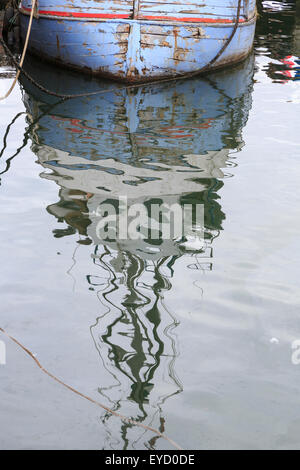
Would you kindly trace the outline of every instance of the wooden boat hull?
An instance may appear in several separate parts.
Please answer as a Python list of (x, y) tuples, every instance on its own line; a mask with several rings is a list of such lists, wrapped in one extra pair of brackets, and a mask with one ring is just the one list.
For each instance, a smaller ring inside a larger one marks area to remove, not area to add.
[[(235, 21), (236, 9), (238, 0), (206, 0), (206, 6), (201, 2), (193, 0), (193, 5), (187, 5), (179, 11), (178, 2), (164, 4), (159, 0), (149, 3), (154, 11), (143, 13), (143, 2), (139, 2), (139, 14), (134, 15), (133, 7), (136, 2), (128, 0), (121, 2), (100, 2), (79, 0), (72, 2), (55, 1), (55, 7), (49, 6), (49, 0), (39, 0), (39, 9), (34, 20), (30, 38), (29, 50), (40, 57), (67, 67), (94, 74), (132, 82), (145, 81), (200, 71), (214, 58), (231, 33)], [(255, 0), (242, 0), (241, 18), (236, 32), (231, 42), (219, 59), (214, 63), (212, 69), (239, 62), (248, 55), (252, 47), (255, 29), (256, 17)], [(27, 30), (32, 0), (23, 0), (20, 8), (21, 16), (21, 35), (24, 39)], [(209, 4), (219, 5), (217, 9)], [(157, 5), (162, 11), (156, 11)], [(196, 5), (198, 9), (190, 9)]]
[[(212, 74), (208, 77), (196, 77), (171, 83), (156, 83), (140, 86), (133, 90), (107, 80), (94, 80), (89, 77), (61, 70), (47, 65), (40, 67), (36, 59), (29, 57), (25, 64), (26, 71), (37, 81), (53, 91), (72, 94), (81, 88), (88, 91), (103, 90), (107, 93), (59, 102), (53, 96), (43, 93), (22, 75), (20, 79), (24, 93), (23, 98), (30, 126), (31, 149), (44, 169), (40, 176), (56, 182), (60, 189), (61, 202), (47, 209), (61, 220), (65, 219), (69, 226), (82, 220), (83, 214), (74, 214), (74, 208), (80, 199), (87, 204), (81, 209), (85, 214), (82, 234), (86, 235), (96, 244), (100, 243), (97, 234), (98, 217), (87, 218), (109, 199), (117, 205), (119, 196), (127, 197), (128, 205), (141, 204), (147, 208), (151, 202), (157, 201), (169, 205), (195, 201), (205, 204), (205, 219), (206, 233), (213, 237), (222, 227), (223, 214), (216, 191), (231, 172), (231, 167), (236, 165), (236, 152), (244, 146), (242, 132), (247, 121), (251, 103), (254, 67), (254, 57), (252, 53), (245, 62), (229, 70)], [(123, 249), (145, 259), (156, 259), (181, 253), (182, 249), (175, 240), (164, 240), (156, 252), (150, 242), (129, 239), (113, 241), (109, 244), (113, 249)]]

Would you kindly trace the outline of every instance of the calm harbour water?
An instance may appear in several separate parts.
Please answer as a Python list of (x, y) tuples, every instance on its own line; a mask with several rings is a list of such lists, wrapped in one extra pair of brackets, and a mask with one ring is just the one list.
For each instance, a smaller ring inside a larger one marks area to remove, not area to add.
[[(300, 419), (299, 402), (300, 366), (292, 362), (292, 343), (300, 338), (300, 251), (298, 246), (300, 227), (300, 151), (299, 128), (300, 96), (299, 72), (300, 40), (300, 2), (281, 4), (281, 10), (267, 1), (257, 26), (254, 54), (245, 62), (232, 69), (183, 82), (144, 86), (134, 91), (121, 90), (118, 84), (94, 81), (29, 59), (26, 67), (39, 82), (58, 92), (76, 93), (80, 90), (111, 89), (107, 94), (59, 103), (38, 91), (23, 78), (7, 101), (0, 103), (0, 134), (2, 141), (0, 164), (0, 203), (1, 315), (0, 326), (25, 344), (50, 371), (74, 387), (126, 416), (160, 429), (186, 449), (299, 449)], [(49, 379), (22, 350), (2, 336), (6, 346), (6, 365), (0, 365), (0, 449), (172, 449), (169, 443), (104, 412)], [(115, 200), (120, 195), (127, 196), (129, 203), (202, 203), (205, 209), (205, 248), (189, 247), (172, 240), (140, 242), (132, 241), (101, 243), (97, 237), (96, 219), (89, 215), (105, 202)], [(2, 55), (0, 71), (0, 94), (7, 90), (14, 72)]]

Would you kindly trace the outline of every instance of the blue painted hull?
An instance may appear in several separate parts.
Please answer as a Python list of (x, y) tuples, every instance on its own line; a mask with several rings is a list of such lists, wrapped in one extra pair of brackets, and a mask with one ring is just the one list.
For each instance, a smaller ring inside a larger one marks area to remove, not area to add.
[[(53, 91), (72, 94), (79, 89), (90, 91), (105, 89), (108, 93), (58, 102), (56, 98), (40, 91), (22, 75), (23, 100), (27, 111), (32, 150), (45, 171), (40, 176), (58, 183), (61, 202), (48, 207), (49, 212), (72, 225), (83, 218), (83, 214), (74, 214), (74, 208), (79, 201), (85, 204), (81, 209), (85, 214), (92, 213), (109, 198), (116, 202), (120, 195), (128, 197), (128, 204), (145, 204), (158, 199), (166, 204), (181, 203), (188, 200), (206, 201), (206, 229), (213, 232), (221, 230), (222, 213), (215, 190), (221, 186), (223, 178), (231, 172), (230, 166), (235, 165), (236, 151), (243, 146), (242, 130), (246, 123), (251, 105), (251, 96), (254, 67), (254, 58), (251, 54), (244, 63), (229, 70), (212, 74), (208, 77), (201, 77), (169, 83), (157, 83), (141, 86), (131, 90), (110, 81), (101, 81), (48, 66), (39, 67), (37, 60), (26, 61), (26, 69), (37, 81)], [(139, 243), (135, 240), (122, 240), (117, 247), (113, 241), (111, 247), (126, 250), (146, 259), (154, 259), (181, 253), (176, 241), (166, 241), (159, 247), (159, 251), (148, 250), (144, 242)], [(97, 244), (97, 218), (86, 219), (87, 223), (82, 232)]]
[[(200, 71), (213, 59), (231, 34), (234, 24), (238, 0), (212, 0), (200, 1), (194, 0), (193, 4), (185, 5), (175, 1), (165, 4), (158, 0), (150, 2), (125, 0), (123, 2), (82, 0), (70, 1), (57, 0), (52, 7), (51, 0), (39, 0), (39, 12), (33, 23), (29, 46), (31, 52), (47, 60), (75, 69), (90, 73), (128, 81), (145, 81)], [(242, 0), (241, 16), (238, 28), (231, 42), (224, 52), (214, 64), (212, 68), (217, 68), (240, 61), (246, 57), (252, 48), (256, 21), (255, 0)], [(24, 40), (27, 30), (31, 5), (31, 0), (23, 0), (20, 10), (21, 14), (21, 34)], [(133, 12), (137, 2), (138, 10)]]

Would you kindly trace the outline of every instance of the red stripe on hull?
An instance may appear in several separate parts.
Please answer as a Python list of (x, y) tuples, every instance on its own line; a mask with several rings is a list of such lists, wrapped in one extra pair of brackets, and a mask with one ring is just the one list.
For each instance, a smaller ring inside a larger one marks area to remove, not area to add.
[[(103, 14), (91, 13), (73, 12), (55, 11), (39, 10), (38, 12), (40, 15), (70, 18), (109, 19), (132, 19), (132, 16), (127, 14)], [(147, 16), (149, 15), (141, 16), (141, 15), (137, 18), (140, 20), (159, 20), (183, 22), (203, 23), (222, 24), (234, 23), (235, 21), (230, 19), (226, 19), (202, 18), (198, 18), (182, 17), (182, 18), (167, 16)], [(21, 11), (31, 12), (31, 8), (21, 6)], [(245, 20), (241, 18), (239, 21), (241, 23), (245, 22)]]
[[(208, 23), (220, 24), (227, 23), (225, 24), (231, 23), (235, 23), (235, 21), (234, 20), (226, 19), (222, 19), (206, 18), (208, 17), (202, 18), (195, 18), (185, 17), (177, 18), (179, 17), (161, 16), (143, 16), (139, 15), (138, 19), (143, 20), (165, 20), (172, 21), (187, 22)], [(245, 20), (240, 18), (239, 22), (241, 23), (245, 22)]]

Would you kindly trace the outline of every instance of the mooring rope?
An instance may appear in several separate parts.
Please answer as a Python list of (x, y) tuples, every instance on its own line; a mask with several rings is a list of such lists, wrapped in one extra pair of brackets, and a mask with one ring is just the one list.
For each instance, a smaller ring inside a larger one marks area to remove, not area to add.
[(10, 335), (2, 328), (0, 328), (0, 331), (8, 337), (12, 341), (16, 344), (27, 354), (31, 357), (39, 368), (47, 375), (55, 381), (74, 393), (96, 405), (100, 407), (111, 414), (133, 425), (139, 426), (146, 430), (154, 433), (160, 437), (166, 440), (176, 448), (179, 450), (183, 450), (177, 443), (156, 429), (136, 421), (121, 414), (113, 410), (90, 397), (82, 393), (71, 386), (67, 384), (44, 368), (32, 352), (28, 349), (16, 339)]
[[(18, 73), (15, 82), (16, 82), (20, 73), (23, 73), (25, 77), (39, 89), (48, 94), (59, 98), (65, 100), (76, 98), (85, 97), (101, 94), (112, 92), (118, 90), (134, 89), (142, 86), (175, 81), (194, 77), (209, 70), (212, 65), (216, 62), (226, 49), (232, 40), (235, 34), (239, 24), (242, 0), (238, 0), (237, 11), (235, 22), (234, 26), (230, 35), (219, 51), (202, 69), (184, 74), (179, 76), (149, 81), (142, 83), (128, 85), (114, 89), (109, 89), (83, 93), (68, 95), (54, 92), (46, 88), (33, 79), (23, 67), (23, 62), (19, 64), (14, 57), (10, 50), (0, 35), (0, 42), (18, 70)], [(30, 19), (32, 19), (35, 4), (37, 0), (32, 0), (32, 6)], [(28, 29), (26, 39), (29, 38), (31, 27), (31, 21), (28, 26)], [(23, 55), (26, 52), (27, 46), (25, 42), (26, 50), (24, 45)], [(2, 99), (7, 98), (7, 94)]]
[[(26, 37), (22, 54), (20, 62), (18, 65), (18, 70), (15, 78), (11, 86), (7, 92), (4, 96), (0, 97), (0, 101), (4, 100), (5, 99), (10, 95), (14, 88), (21, 72), (22, 72), (23, 63), (26, 55), (29, 39), (30, 34), (31, 32), (32, 24), (36, 2), (38, 0), (32, 0), (32, 5), (28, 27)], [(4, 42), (1, 37), (0, 36), (2, 46)], [(10, 54), (12, 53), (9, 50)]]

